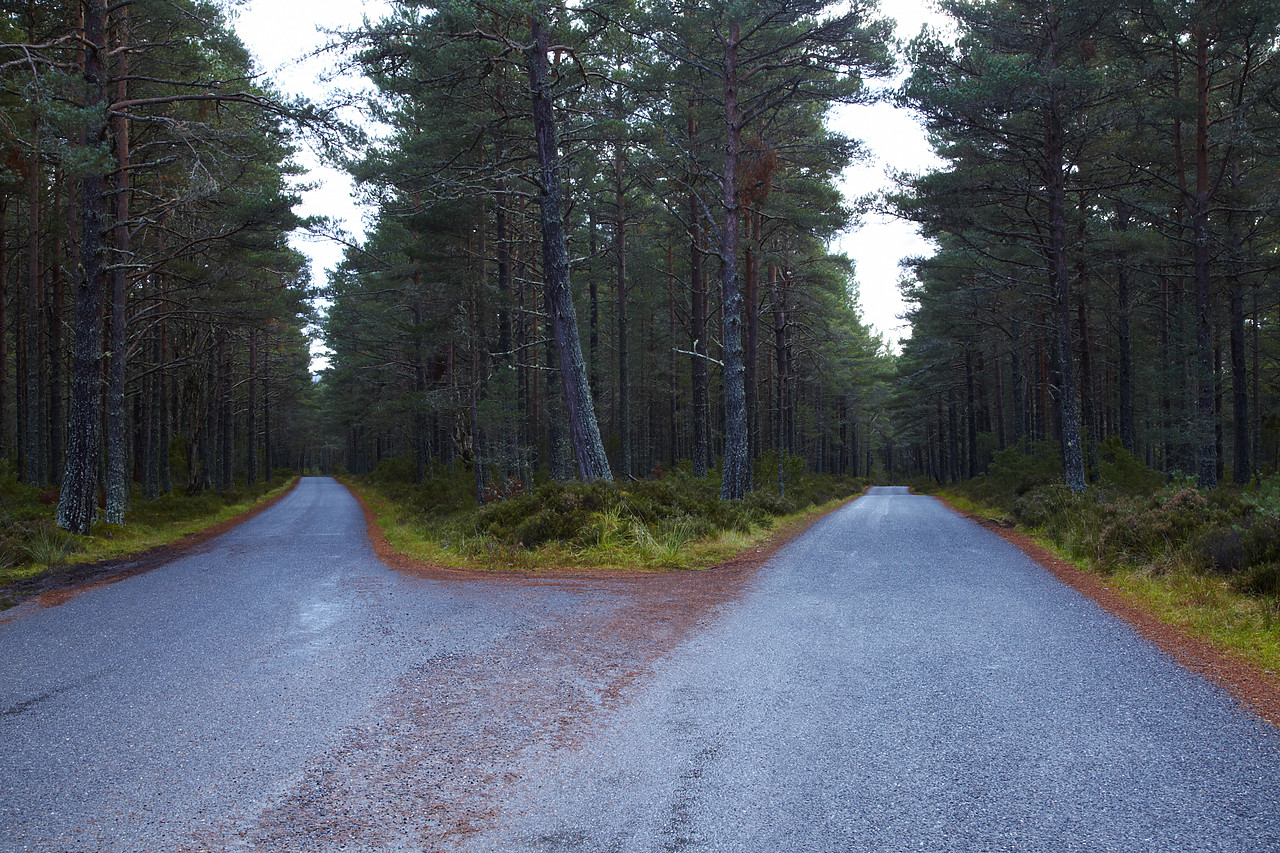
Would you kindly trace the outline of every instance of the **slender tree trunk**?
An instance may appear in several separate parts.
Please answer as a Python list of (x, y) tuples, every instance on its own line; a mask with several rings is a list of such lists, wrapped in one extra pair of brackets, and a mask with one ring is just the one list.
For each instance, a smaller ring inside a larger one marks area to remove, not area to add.
[[(709, 431), (709, 374), (707, 358), (709, 352), (707, 339), (708, 307), (703, 244), (702, 215), (701, 205), (690, 174), (689, 180), (690, 279), (691, 295), (690, 327), (693, 353), (691, 361), (693, 444), (692, 454), (694, 475), (699, 478), (707, 477), (711, 455)], [(691, 98), (689, 105), (688, 132), (691, 149), (695, 145), (697, 131), (695, 114), (696, 104)]]
[(674, 244), (668, 242), (668, 275), (669, 339), (668, 356), (669, 442), (668, 465), (674, 469), (679, 454), (678, 447), (678, 399), (676, 369), (676, 338), (677, 318), (675, 294), (676, 285)]
[[(1051, 278), (1056, 338), (1056, 353), (1059, 364), (1061, 439), (1064, 478), (1072, 492), (1081, 493), (1086, 487), (1074, 366), (1070, 311), (1070, 281), (1067, 263), (1064, 140), (1056, 96), (1051, 95), (1045, 116), (1045, 179), (1049, 197)], [(1050, 30), (1049, 67), (1056, 68), (1056, 46), (1057, 24), (1056, 19)]]
[(725, 59), (722, 83), (723, 87), (726, 145), (722, 183), (724, 214), (721, 239), (723, 335), (723, 359), (722, 378), (725, 415), (725, 451), (720, 494), (722, 500), (741, 500), (751, 489), (752, 472), (748, 453), (746, 427), (745, 384), (742, 344), (743, 299), (738, 273), (739, 234), (741, 213), (738, 173), (741, 155), (741, 133), (743, 120), (739, 104), (738, 53), (741, 41), (740, 24), (733, 20), (723, 41)]
[[(1119, 424), (1120, 437), (1124, 448), (1132, 453), (1136, 452), (1136, 437), (1134, 419), (1132, 348), (1132, 324), (1133, 304), (1127, 253), (1122, 253), (1118, 260), (1116, 269), (1118, 312), (1118, 352), (1117, 356)], [(1122, 202), (1116, 202), (1116, 229), (1122, 233), (1127, 232), (1129, 223), (1128, 206)]]
[[(101, 324), (102, 310), (102, 242), (104, 230), (104, 177), (92, 174), (83, 178), (81, 186), (81, 268), (76, 297), (76, 335), (74, 344), (71, 411), (67, 459), (57, 512), (57, 525), (76, 534), (87, 534), (96, 514), (96, 490), (101, 428), (100, 360), (102, 356)], [(105, 71), (104, 65), (106, 9), (105, 0), (85, 0), (85, 79), (88, 85), (93, 118), (85, 134), (85, 147), (101, 145), (106, 135)]]
[[(157, 458), (159, 469), (158, 483), (161, 494), (172, 494), (173, 490), (169, 452), (172, 430), (171, 402), (174, 391), (175, 383), (166, 370), (161, 369), (157, 376), (160, 393), (157, 412), (158, 421)], [(164, 364), (169, 351), (168, 328), (166, 321), (162, 320), (158, 323), (159, 354), (158, 364)], [(167, 296), (167, 283), (161, 278), (160, 291), (162, 299)]]
[(248, 371), (246, 421), (246, 483), (251, 487), (257, 482), (258, 474), (257, 433), (257, 397), (258, 329), (250, 329), (248, 345)]
[(1209, 34), (1202, 25), (1195, 33), (1197, 76), (1196, 184), (1192, 213), (1194, 237), (1193, 244), (1196, 324), (1196, 396), (1193, 433), (1196, 452), (1198, 484), (1201, 488), (1210, 489), (1217, 487), (1217, 456), (1215, 442), (1213, 347), (1212, 343), (1209, 238), (1210, 177), (1209, 172), (1209, 126), (1208, 109), (1210, 94), (1208, 48)]
[(624, 479), (633, 475), (632, 445), (630, 403), (631, 390), (629, 380), (628, 317), (628, 290), (626, 257), (627, 247), (623, 149), (620, 144), (616, 150), (614, 168), (615, 187), (614, 236), (618, 332), (617, 345), (618, 371), (618, 413), (621, 456), (621, 475)]
[[(966, 421), (966, 436), (967, 440), (966, 457), (966, 475), (968, 479), (976, 478), (978, 473), (977, 466), (977, 412), (972, 346), (966, 343), (965, 354), (966, 408), (967, 412)], [(892, 468), (890, 474), (892, 478)]]
[(547, 66), (549, 41), (543, 22), (544, 7), (539, 3), (532, 17), (532, 44), (526, 52), (533, 102), (533, 115), (539, 166), (546, 302), (557, 352), (572, 442), (580, 477), (585, 480), (613, 480), (599, 431), (582, 354), (569, 277), (569, 260), (563, 222), (559, 158)]
[(262, 372), (263, 469), (265, 482), (269, 484), (273, 482), (275, 460), (273, 451), (270, 394), (270, 373), (269, 362), (271, 338), (269, 333), (264, 333), (263, 363)]
[[(114, 142), (116, 163), (115, 210), (115, 256), (111, 276), (112, 286), (111, 337), (108, 403), (108, 457), (109, 463), (105, 517), (108, 523), (125, 524), (125, 511), (129, 508), (129, 479), (127, 466), (125, 408), (126, 357), (126, 304), (129, 272), (126, 265), (132, 262), (129, 227), (130, 161), (129, 121), (121, 114), (111, 119), (111, 133)], [(116, 29), (118, 45), (116, 97), (122, 101), (127, 99), (128, 48), (127, 4), (117, 11)]]
[(587, 223), (589, 244), (588, 255), (592, 260), (588, 270), (589, 320), (589, 384), (593, 399), (600, 399), (599, 382), (599, 331), (600, 321), (599, 290), (594, 262), (597, 255), (597, 236), (595, 223), (589, 214)]
[[(1232, 381), (1233, 467), (1233, 481), (1238, 484), (1247, 484), (1252, 480), (1253, 470), (1250, 454), (1251, 446), (1247, 360), (1246, 362), (1244, 288), (1239, 269), (1243, 238), (1238, 222), (1232, 221), (1233, 267), (1230, 288), (1230, 339), (1229, 343)], [(1240, 163), (1237, 159), (1233, 166), (1232, 185), (1238, 188), (1240, 177)]]
[(745, 283), (746, 338), (744, 356), (745, 402), (747, 415), (748, 459), (754, 459), (758, 454), (759, 411), (758, 400), (757, 355), (759, 327), (759, 255), (762, 232), (761, 216), (758, 211), (748, 210), (748, 220), (751, 224), (751, 236), (746, 250)]
[(8, 368), (9, 356), (8, 333), (8, 266), (7, 215), (9, 198), (7, 194), (0, 193), (0, 461), (9, 458), (9, 425), (8, 410), (9, 396), (8, 391), (9, 375)]
[[(49, 474), (58, 482), (65, 455), (65, 418), (63, 402), (64, 391), (62, 322), (65, 309), (65, 280), (63, 269), (64, 245), (60, 234), (55, 232), (50, 270), (51, 284), (51, 297), (49, 327), (49, 371), (48, 375), (49, 411)], [(67, 207), (68, 219), (73, 214), (74, 206), (69, 203)]]
[(38, 154), (32, 154), (28, 182), (26, 321), (27, 325), (26, 344), (26, 412), (25, 457), (26, 461), (25, 482), (33, 486), (44, 485), (47, 479), (43, 467), (44, 456), (41, 452), (41, 403), (44, 393), (40, 379), (40, 304), (41, 298), (39, 236), (40, 198), (40, 163)]

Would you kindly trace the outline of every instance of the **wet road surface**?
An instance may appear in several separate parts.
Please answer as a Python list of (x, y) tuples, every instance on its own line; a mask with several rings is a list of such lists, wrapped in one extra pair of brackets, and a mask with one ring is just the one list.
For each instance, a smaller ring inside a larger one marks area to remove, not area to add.
[(202, 549), (160, 569), (0, 624), (0, 851), (241, 850), (707, 851), (1086, 850), (1280, 850), (1280, 739), (1200, 678), (1189, 674), (1001, 540), (928, 499), (882, 488), (825, 519), (755, 573), (606, 580), (521, 581), (409, 578), (388, 570), (371, 554), (355, 501), (334, 481), (307, 478), (289, 498)]

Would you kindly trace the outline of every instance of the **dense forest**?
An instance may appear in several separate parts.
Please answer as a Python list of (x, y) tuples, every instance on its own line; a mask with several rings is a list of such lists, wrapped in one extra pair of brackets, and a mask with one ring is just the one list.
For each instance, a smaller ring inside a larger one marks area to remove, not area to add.
[[(875, 4), (809, 2), (689, 3), (666, 0), (393, 2), (387, 15), (339, 37), (333, 51), (369, 81), (362, 123), (343, 126), (265, 86), (218, 3), (187, 0), (4, 0), (0, 52), (0, 456), (20, 480), (56, 494), (59, 525), (82, 533), (98, 513), (118, 522), (132, 494), (199, 493), (272, 477), (277, 468), (361, 474), (396, 464), (417, 482), (444, 468), (468, 470), (479, 503), (529, 491), (536, 479), (644, 479), (674, 469), (717, 479), (723, 500), (784, 486), (788, 470), (952, 482), (982, 474), (999, 450), (1056, 447), (1066, 484), (1082, 492), (1102, 462), (1122, 454), (1207, 487), (1275, 471), (1280, 454), (1272, 328), (1280, 305), (1274, 281), (1279, 3), (1166, 0), (1096, 3), (942, 0), (950, 26), (898, 46)], [(920, 225), (938, 251), (903, 268), (913, 333), (896, 354), (862, 320), (854, 264), (829, 248), (867, 203)], [(288, 234), (310, 224), (294, 215), (295, 145), (320, 130), (374, 214), (325, 284), (314, 288)], [(943, 167), (898, 177), (897, 189), (876, 201), (843, 199), (837, 181), (862, 150), (828, 123), (831, 106), (889, 97), (922, 117)], [(308, 328), (316, 322), (331, 353), (329, 368), (310, 376)], [(896, 94), (874, 85), (903, 70)]]
[(285, 235), (300, 224), (287, 186), (293, 142), (284, 120), (292, 112), (253, 80), (249, 54), (230, 31), (219, 6), (208, 2), (17, 0), (2, 5), (0, 52), (0, 284), (0, 455), (14, 462), (21, 480), (30, 486), (58, 486), (57, 522), (70, 531), (86, 533), (102, 502), (107, 522), (121, 523), (134, 487), (146, 498), (179, 489), (190, 495), (231, 486), (236, 476), (269, 480), (276, 465), (298, 465), (309, 428), (304, 402), (311, 393), (305, 323), (310, 310), (304, 259), (288, 247)]
[(1202, 489), (1276, 472), (1280, 452), (1275, 385), (1277, 174), (1280, 3), (1145, 0), (1116, 3), (942, 2), (958, 29), (958, 41), (925, 34), (909, 45), (910, 76), (899, 98), (925, 118), (944, 168), (905, 180), (893, 204), (938, 243), (938, 254), (916, 263), (910, 281), (913, 334), (900, 363), (899, 405), (919, 467), (941, 481), (971, 478), (985, 469), (993, 451), (1023, 442), (1052, 441), (1060, 447), (1065, 481), (1082, 492), (1100, 460), (1125, 451), (1160, 472), (1193, 476)]

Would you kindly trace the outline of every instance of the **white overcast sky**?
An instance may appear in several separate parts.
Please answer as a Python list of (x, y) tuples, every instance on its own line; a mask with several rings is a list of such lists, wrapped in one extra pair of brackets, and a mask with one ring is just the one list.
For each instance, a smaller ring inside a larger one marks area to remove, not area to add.
[[(327, 60), (302, 60), (325, 41), (323, 30), (351, 28), (367, 17), (377, 19), (388, 7), (382, 0), (246, 0), (231, 0), (233, 24), (265, 73), (286, 93), (323, 97), (325, 87), (317, 81), (329, 64)], [(858, 229), (841, 237), (836, 246), (855, 260), (865, 321), (895, 341), (906, 335), (906, 324), (899, 319), (905, 309), (899, 294), (900, 259), (930, 252), (912, 225), (882, 217), (870, 217)], [(909, 115), (887, 103), (866, 107), (839, 107), (831, 118), (836, 129), (865, 141), (872, 158), (849, 169), (842, 182), (845, 193), (857, 197), (886, 187), (888, 170), (923, 171), (935, 162), (922, 130)], [(310, 151), (303, 151), (298, 160), (312, 172), (304, 180), (319, 186), (304, 194), (300, 214), (334, 216), (354, 235), (363, 236), (364, 212), (352, 199), (350, 182), (345, 175), (320, 165)], [(881, 12), (897, 20), (897, 36), (907, 39), (917, 34), (923, 24), (939, 20), (930, 0), (881, 0)], [(342, 248), (330, 242), (300, 239), (294, 245), (310, 257), (315, 283), (324, 284), (327, 272), (342, 258)]]

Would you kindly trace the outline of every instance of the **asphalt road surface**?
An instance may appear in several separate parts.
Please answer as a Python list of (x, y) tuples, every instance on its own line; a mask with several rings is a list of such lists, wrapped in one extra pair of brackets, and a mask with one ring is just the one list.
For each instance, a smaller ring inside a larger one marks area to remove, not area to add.
[(1280, 737), (999, 539), (928, 498), (882, 488), (826, 518), (755, 573), (545, 581), (404, 576), (381, 565), (369, 548), (356, 502), (334, 481), (310, 477), (278, 505), (178, 561), (47, 609), (26, 605), (0, 625), (0, 851), (327, 850), (610, 851), (1280, 851)]

